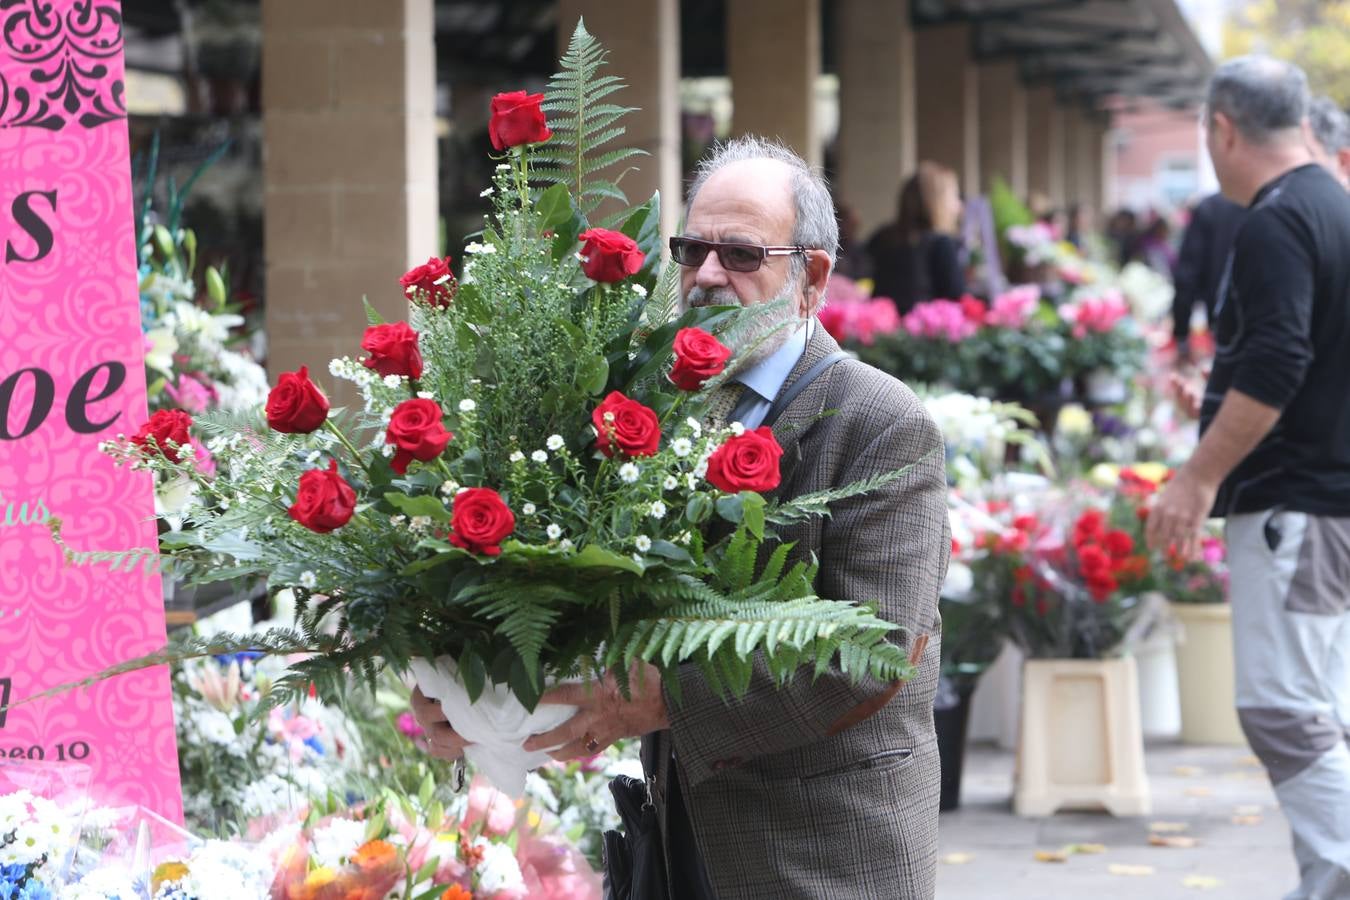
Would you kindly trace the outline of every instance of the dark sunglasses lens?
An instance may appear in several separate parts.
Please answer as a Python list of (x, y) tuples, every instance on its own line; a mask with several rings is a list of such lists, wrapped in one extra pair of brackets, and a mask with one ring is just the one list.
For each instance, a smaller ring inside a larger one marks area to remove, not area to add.
[(702, 265), (708, 253), (708, 247), (703, 244), (684, 239), (675, 238), (671, 240), (671, 246), (672, 256), (678, 264), (692, 267)]
[(724, 267), (729, 270), (739, 272), (749, 272), (756, 271), (760, 266), (763, 257), (761, 252), (756, 248), (738, 245), (724, 245), (719, 250), (720, 259)]

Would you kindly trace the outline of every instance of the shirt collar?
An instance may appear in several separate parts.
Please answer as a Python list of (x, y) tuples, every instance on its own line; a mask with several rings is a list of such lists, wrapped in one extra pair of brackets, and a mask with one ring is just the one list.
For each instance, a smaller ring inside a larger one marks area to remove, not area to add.
[(766, 400), (772, 401), (776, 397), (804, 352), (814, 326), (813, 317), (790, 336), (778, 350), (752, 368), (735, 376), (733, 380), (744, 385)]

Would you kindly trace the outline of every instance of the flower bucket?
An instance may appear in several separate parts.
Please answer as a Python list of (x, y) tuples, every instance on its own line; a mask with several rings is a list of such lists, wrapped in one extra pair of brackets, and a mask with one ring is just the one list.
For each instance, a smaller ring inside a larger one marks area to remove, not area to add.
[(1181, 713), (1181, 737), (1184, 743), (1243, 745), (1247, 742), (1238, 721), (1235, 706), (1235, 678), (1232, 639), (1231, 607), (1226, 603), (1171, 603), (1171, 611), (1184, 629), (1176, 651)]

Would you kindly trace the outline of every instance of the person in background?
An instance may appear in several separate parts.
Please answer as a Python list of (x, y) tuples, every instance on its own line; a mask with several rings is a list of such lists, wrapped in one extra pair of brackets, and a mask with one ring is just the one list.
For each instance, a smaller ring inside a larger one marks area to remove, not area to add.
[(836, 218), (839, 226), (839, 244), (834, 273), (852, 280), (864, 279), (871, 277), (871, 262), (865, 249), (859, 242), (860, 220), (853, 208), (835, 197)]
[(891, 298), (902, 315), (919, 303), (938, 298), (958, 299), (966, 290), (962, 247), (957, 236), (962, 207), (956, 174), (951, 170), (926, 160), (901, 188), (898, 220), (882, 228), (867, 242), (867, 254), (871, 261), (875, 296)]
[(1350, 118), (1330, 97), (1320, 96), (1312, 100), (1309, 110), (1310, 139), (1309, 148), (1315, 160), (1332, 174), (1343, 187), (1350, 188)]
[(1193, 559), (1202, 525), (1209, 515), (1225, 516), (1238, 716), (1246, 738), (1268, 773), (1290, 829), (1301, 885), (1288, 898), (1318, 900), (1350, 897), (1350, 565), (1350, 254), (1350, 196), (1312, 156), (1305, 133), (1309, 97), (1305, 74), (1288, 62), (1249, 56), (1224, 62), (1212, 76), (1206, 106), (1206, 143), (1223, 193), (1249, 209), (1237, 233), (1216, 312), (1216, 358), (1201, 398), (1197, 384), (1178, 393), (1189, 412), (1200, 402), (1201, 442), (1155, 500), (1147, 520), (1148, 545)]
[(1066, 240), (1080, 251), (1084, 250), (1084, 245), (1093, 228), (1093, 218), (1092, 209), (1085, 204), (1075, 203), (1068, 207)]
[(1198, 302), (1206, 312), (1206, 321), (1212, 329), (1221, 279), (1238, 229), (1246, 211), (1244, 207), (1224, 197), (1222, 193), (1216, 193), (1201, 200), (1195, 207), (1185, 232), (1174, 270), (1173, 331), (1179, 362), (1191, 362), (1189, 341), (1193, 311)]
[(1138, 237), (1129, 255), (1129, 261), (1141, 262), (1160, 274), (1172, 280), (1176, 257), (1170, 242), (1170, 226), (1165, 217), (1156, 216)]
[(1131, 209), (1121, 208), (1111, 216), (1106, 229), (1106, 237), (1115, 247), (1119, 267), (1123, 268), (1129, 261), (1130, 253), (1136, 241), (1138, 233), (1138, 222), (1136, 214)]

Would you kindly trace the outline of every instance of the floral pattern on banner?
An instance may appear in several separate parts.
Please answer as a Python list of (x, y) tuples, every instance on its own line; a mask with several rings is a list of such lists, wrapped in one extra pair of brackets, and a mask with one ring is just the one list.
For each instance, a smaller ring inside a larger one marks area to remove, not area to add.
[(37, 127), (57, 132), (71, 123), (88, 128), (126, 118), (125, 87), (120, 57), (123, 47), (122, 20), (117, 4), (92, 0), (67, 0), (55, 3), (41, 0), (10, 0), (0, 11), (0, 109), (0, 127)]

